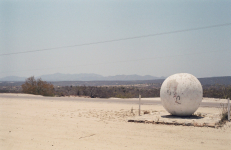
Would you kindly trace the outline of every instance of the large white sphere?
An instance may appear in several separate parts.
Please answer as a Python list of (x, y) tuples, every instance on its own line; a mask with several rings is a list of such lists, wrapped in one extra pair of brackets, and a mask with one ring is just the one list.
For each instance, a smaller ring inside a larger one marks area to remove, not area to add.
[(178, 73), (180, 74), (175, 74), (168, 77), (163, 83), (161, 87), (160, 94), (161, 101), (163, 106), (170, 114), (180, 116), (188, 116), (193, 114), (198, 108), (202, 100), (203, 94), (203, 92), (201, 84), (198, 79), (194, 76), (190, 74), (186, 73)]

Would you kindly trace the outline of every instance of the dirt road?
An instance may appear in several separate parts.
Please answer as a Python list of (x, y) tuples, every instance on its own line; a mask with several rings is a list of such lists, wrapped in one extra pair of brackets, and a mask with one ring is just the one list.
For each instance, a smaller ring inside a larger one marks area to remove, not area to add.
[[(47, 100), (60, 101), (58, 100), (65, 101), (75, 101), (92, 102), (96, 102), (103, 103), (101, 102), (112, 103), (130, 104), (137, 104), (139, 103), (138, 99), (133, 98), (127, 99), (117, 99), (99, 98), (87, 98), (77, 97), (79, 98), (73, 97), (48, 97), (38, 96), (34, 96), (33, 99), (42, 100)], [(10, 98), (25, 99), (31, 99), (31, 96), (29, 96), (21, 94), (0, 94), (0, 98), (5, 98), (12, 99)], [(141, 104), (144, 105), (161, 105), (161, 103), (160, 99), (158, 100), (159, 99), (152, 100), (152, 98), (149, 98), (149, 100), (142, 100)], [(220, 103), (208, 102), (202, 102), (200, 105), (200, 107), (220, 107)], [(19, 95), (21, 96), (16, 96)]]

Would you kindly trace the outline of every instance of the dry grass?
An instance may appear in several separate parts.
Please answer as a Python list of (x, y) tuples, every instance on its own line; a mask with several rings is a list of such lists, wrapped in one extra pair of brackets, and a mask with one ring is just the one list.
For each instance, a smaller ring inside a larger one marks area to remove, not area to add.
[[(220, 124), (225, 124), (228, 119), (228, 103), (224, 104), (221, 103), (220, 106), (219, 110), (220, 108), (220, 117), (221, 121), (220, 119)], [(231, 106), (230, 109), (231, 111)]]
[(150, 114), (150, 111), (145, 110), (143, 113), (146, 114)]

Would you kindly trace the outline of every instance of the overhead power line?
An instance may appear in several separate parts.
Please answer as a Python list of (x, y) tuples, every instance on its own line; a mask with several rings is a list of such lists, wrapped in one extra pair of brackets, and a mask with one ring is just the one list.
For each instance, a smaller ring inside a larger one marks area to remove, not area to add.
[(31, 71), (46, 70), (62, 68), (80, 67), (87, 66), (100, 65), (111, 64), (122, 63), (138, 61), (142, 61), (150, 59), (154, 59), (169, 58), (173, 58), (181, 56), (197, 55), (202, 54), (218, 52), (222, 52), (231, 51), (229, 50), (222, 50), (224, 51), (216, 50), (218, 51), (214, 51), (200, 52), (195, 53), (181, 54), (175, 55), (161, 56), (157, 57), (145, 58), (136, 59), (126, 60), (110, 62), (106, 62), (90, 64), (77, 65), (71, 66), (54, 67), (46, 68), (36, 69), (22, 70), (14, 71), (0, 72), (0, 74), (6, 73), (17, 72), (24, 72)]
[(49, 48), (35, 50), (27, 51), (23, 51), (19, 52), (11, 53), (0, 54), (0, 56), (11, 55), (27, 53), (31, 53), (36, 52), (46, 51), (58, 49), (68, 48), (84, 46), (100, 44), (107, 43), (122, 41), (136, 39), (150, 37), (164, 35), (177, 33), (193, 31), (198, 30), (213, 28), (225, 26), (230, 26), (231, 24), (231, 23), (228, 23), (224, 24), (220, 24), (209, 26), (200, 27), (187, 29), (171, 31), (167, 32), (158, 33), (146, 35), (130, 37), (117, 39), (111, 40), (102, 41), (94, 42), (89, 43), (81, 44), (74, 45), (64, 46)]

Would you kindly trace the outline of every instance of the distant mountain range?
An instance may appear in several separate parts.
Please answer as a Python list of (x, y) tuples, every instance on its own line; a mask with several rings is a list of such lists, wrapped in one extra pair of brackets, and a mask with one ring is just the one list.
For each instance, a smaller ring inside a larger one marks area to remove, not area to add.
[[(143, 76), (137, 75), (124, 75), (106, 76), (106, 77), (101, 75), (95, 74), (68, 74), (54, 73), (56, 74), (41, 75), (43, 76), (35, 77), (36, 78), (42, 78), (42, 80), (47, 81), (126, 81), (143, 80), (150, 80), (161, 79), (165, 79), (165, 77), (158, 77), (147, 75)], [(0, 77), (0, 81), (25, 81), (26, 77), (8, 76), (7, 77), (1, 78)]]
[(7, 76), (7, 77), (0, 78), (0, 81), (25, 81), (26, 78), (24, 77), (11, 76)]
[[(89, 86), (93, 86), (114, 85), (128, 85), (147, 84), (159, 84), (160, 87), (165, 78), (163, 77), (146, 76), (132, 75), (121, 75), (111, 76), (105, 77), (100, 75), (94, 74), (62, 74), (58, 73), (56, 74), (47, 75), (39, 76), (43, 79), (42, 80), (50, 82), (54, 85), (57, 86), (82, 86), (84, 85)], [(216, 77), (198, 78), (198, 79), (201, 83), (203, 86), (210, 85), (218, 84), (225, 85), (231, 85), (231, 76), (225, 76), (223, 77)], [(24, 77), (9, 76), (4, 78), (0, 78), (0, 86), (19, 86), (23, 84), (26, 78)]]

